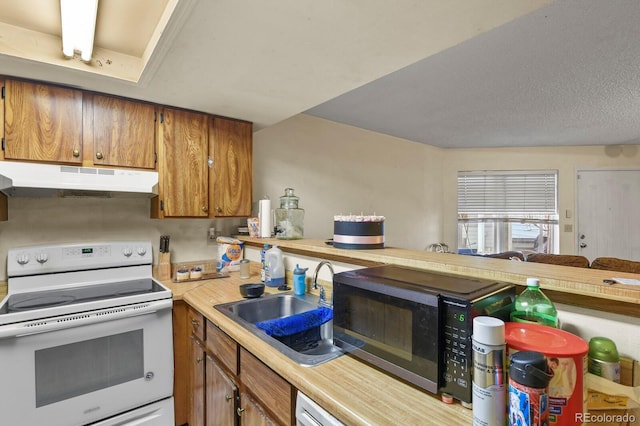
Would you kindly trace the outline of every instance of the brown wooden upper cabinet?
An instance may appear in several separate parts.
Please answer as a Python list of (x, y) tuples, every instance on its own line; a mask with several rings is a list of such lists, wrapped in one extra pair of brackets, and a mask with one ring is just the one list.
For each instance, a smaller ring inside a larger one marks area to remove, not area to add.
[(209, 167), (208, 163), (209, 131), (211, 124), (211, 116), (201, 113), (164, 107), (158, 127), (159, 146), (158, 159), (159, 183), (159, 196), (153, 199), (151, 205), (151, 216), (159, 218), (178, 217), (209, 217)]
[[(122, 167), (157, 170), (159, 175), (158, 196), (153, 198), (151, 204), (151, 218), (205, 218), (250, 216), (252, 212), (252, 123), (103, 94), (12, 78), (0, 78), (4, 102), (0, 106), (0, 136), (4, 137), (0, 160), (36, 161), (84, 166)], [(6, 197), (0, 196), (0, 220), (6, 220)]]
[(83, 95), (82, 91), (43, 84), (6, 79), (4, 87), (4, 158), (10, 160), (29, 160), (78, 164), (82, 164), (83, 122)]
[(227, 217), (250, 216), (252, 212), (252, 123), (218, 117), (214, 117), (210, 150), (213, 154), (213, 173), (211, 173), (211, 204), (213, 208), (213, 217)]
[(91, 120), (86, 124), (93, 127), (92, 131), (85, 132), (85, 144), (93, 145), (86, 150), (93, 154), (93, 159), (86, 159), (96, 165), (100, 165), (149, 169), (155, 169), (155, 127), (156, 109), (155, 105), (115, 97), (93, 94), (85, 94), (85, 104), (88, 116)]
[(156, 152), (155, 129), (156, 107), (151, 104), (51, 85), (19, 80), (6, 79), (4, 86), (4, 125), (5, 129), (4, 160), (25, 160), (93, 166), (108, 166), (147, 169), (155, 169), (155, 156)]
[(201, 217), (205, 218), (250, 216), (252, 207), (252, 123), (212, 116), (206, 114), (165, 107), (158, 125), (159, 149), (158, 153), (159, 189), (159, 196), (152, 200), (151, 209), (151, 216), (155, 218), (186, 217)]

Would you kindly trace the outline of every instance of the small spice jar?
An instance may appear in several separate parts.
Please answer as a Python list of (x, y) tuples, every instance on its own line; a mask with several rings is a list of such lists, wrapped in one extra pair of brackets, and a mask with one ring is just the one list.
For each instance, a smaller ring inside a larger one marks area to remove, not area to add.
[(176, 271), (176, 281), (183, 281), (189, 279), (190, 275), (190, 273), (189, 269), (185, 266), (180, 266)]
[(189, 276), (191, 280), (192, 279), (198, 279), (202, 278), (202, 267), (198, 266), (191, 268)]

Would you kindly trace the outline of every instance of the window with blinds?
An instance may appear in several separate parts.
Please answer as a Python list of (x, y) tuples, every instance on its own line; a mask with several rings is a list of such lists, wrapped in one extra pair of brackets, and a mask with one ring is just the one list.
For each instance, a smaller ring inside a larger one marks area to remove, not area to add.
[(542, 170), (540, 171), (477, 171), (459, 172), (457, 183), (458, 217), (458, 238), (459, 252), (486, 254), (492, 254), (504, 251), (520, 250), (526, 252), (557, 252), (555, 237), (558, 232), (558, 217), (557, 170)]

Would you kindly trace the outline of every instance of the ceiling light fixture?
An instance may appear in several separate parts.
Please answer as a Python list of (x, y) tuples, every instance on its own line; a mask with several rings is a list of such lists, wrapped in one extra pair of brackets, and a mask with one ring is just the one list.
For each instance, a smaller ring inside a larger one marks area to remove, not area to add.
[(60, 0), (63, 54), (68, 58), (72, 58), (75, 52), (80, 52), (82, 62), (90, 62), (92, 54), (98, 3), (98, 0)]

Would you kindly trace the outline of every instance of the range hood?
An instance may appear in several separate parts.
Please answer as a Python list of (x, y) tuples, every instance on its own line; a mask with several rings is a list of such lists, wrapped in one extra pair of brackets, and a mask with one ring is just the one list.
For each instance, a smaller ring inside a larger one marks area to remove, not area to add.
[(68, 197), (89, 196), (100, 197), (145, 196), (150, 198), (157, 195), (158, 173), (154, 171), (143, 171), (131, 169), (120, 169), (100, 168), (5, 161), (0, 161), (0, 191), (9, 196), (42, 197), (49, 196)]

